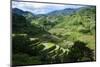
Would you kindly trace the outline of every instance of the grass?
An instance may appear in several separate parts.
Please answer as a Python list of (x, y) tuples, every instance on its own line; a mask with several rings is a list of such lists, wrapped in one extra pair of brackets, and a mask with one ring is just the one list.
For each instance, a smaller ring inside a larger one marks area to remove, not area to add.
[(45, 46), (44, 50), (47, 49), (51, 48), (52, 47), (56, 45), (52, 43), (43, 43), (41, 44)]

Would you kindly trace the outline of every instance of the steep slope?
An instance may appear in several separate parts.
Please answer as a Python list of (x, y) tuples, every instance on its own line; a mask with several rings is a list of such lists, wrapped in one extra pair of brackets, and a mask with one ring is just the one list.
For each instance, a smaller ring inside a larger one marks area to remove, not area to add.
[(12, 11), (12, 13), (20, 15), (25, 17), (27, 21), (31, 22), (33, 18), (34, 20), (35, 16), (33, 13), (27, 11), (23, 11), (23, 10), (17, 8), (13, 8)]
[(30, 12), (26, 12), (26, 15), (24, 11), (17, 9), (18, 11), (15, 10), (12, 14), (12, 25), (13, 29), (12, 34), (13, 41), (12, 45), (13, 49), (13, 65), (17, 65), (34, 64), (47, 64), (56, 63), (71, 62), (88, 61), (94, 61), (95, 59), (95, 21), (95, 15), (96, 15), (95, 11), (95, 7), (84, 7), (74, 11), (73, 9), (67, 9), (59, 11), (55, 11), (48, 14), (42, 15), (34, 15), (34, 18), (33, 16)]
[[(51, 33), (57, 35), (63, 39), (64, 42), (64, 39), (67, 44), (67, 41), (72, 42), (76, 41), (77, 40), (82, 40), (83, 42), (87, 42), (89, 47), (95, 50), (95, 21), (96, 23), (95, 18), (95, 13), (96, 15), (95, 10), (94, 8), (96, 7), (85, 7), (83, 8), (82, 8), (74, 14), (73, 15), (65, 16), (63, 18), (62, 22), (57, 24), (51, 29), (48, 31)], [(61, 45), (62, 47), (62, 44)]]

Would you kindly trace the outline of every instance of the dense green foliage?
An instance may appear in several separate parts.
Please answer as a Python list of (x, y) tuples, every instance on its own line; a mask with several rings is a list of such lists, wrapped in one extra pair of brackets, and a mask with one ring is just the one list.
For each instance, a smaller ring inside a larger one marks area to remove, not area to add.
[(47, 64), (56, 63), (71, 62), (88, 61), (94, 61), (95, 59), (95, 34), (96, 26), (95, 28), (96, 20), (96, 13), (95, 9), (97, 9), (93, 6), (89, 7), (90, 6), (84, 7), (78, 9), (72, 13), (67, 15), (65, 11), (63, 15), (61, 12), (59, 16), (59, 13), (43, 15), (36, 15), (33, 17), (34, 16), (30, 14), (32, 13), (26, 12), (29, 14), (22, 15), (16, 14), (18, 13), (13, 13), (12, 16), (12, 45), (13, 55), (12, 53), (13, 58), (12, 59), (13, 65), (19, 65), (36, 64)]

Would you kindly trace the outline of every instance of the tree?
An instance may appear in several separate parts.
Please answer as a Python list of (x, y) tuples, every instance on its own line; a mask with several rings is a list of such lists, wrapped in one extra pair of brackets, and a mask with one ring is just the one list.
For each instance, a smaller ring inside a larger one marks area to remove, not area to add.
[(71, 47), (69, 52), (67, 56), (66, 57), (66, 62), (72, 62), (85, 61), (93, 61), (94, 59), (93, 58), (94, 54), (93, 56), (93, 50), (87, 47), (86, 48), (86, 43), (79, 41), (75, 41), (74, 45)]
[(32, 44), (27, 36), (21, 36), (17, 35), (13, 37), (12, 42), (12, 46), (13, 54), (18, 53), (25, 53), (31, 55), (33, 55), (33, 50), (31, 44)]

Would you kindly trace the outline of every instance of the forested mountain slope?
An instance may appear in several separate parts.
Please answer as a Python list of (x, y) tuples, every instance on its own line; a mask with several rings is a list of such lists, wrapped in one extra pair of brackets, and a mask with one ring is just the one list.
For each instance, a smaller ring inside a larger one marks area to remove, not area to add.
[(12, 9), (12, 39), (13, 59), (13, 65), (18, 65), (37, 64), (46, 64), (57, 63), (70, 62), (89, 61), (94, 61), (95, 59), (95, 34), (96, 26), (95, 28), (96, 20), (96, 10), (95, 12), (96, 7), (92, 6), (91, 7), (87, 6), (88, 7), (82, 7), (78, 9), (66, 9), (58, 11), (55, 11), (48, 14), (35, 15), (30, 12), (26, 12), (19, 9)]

